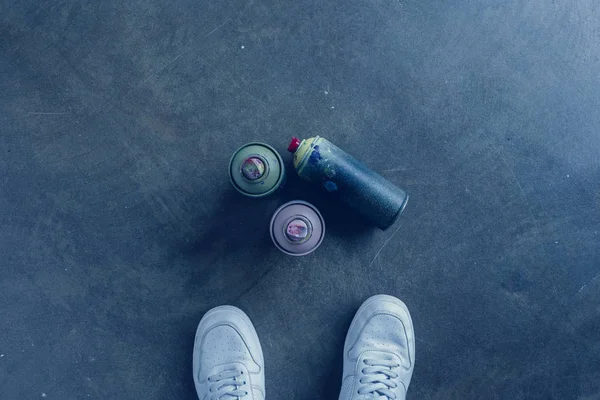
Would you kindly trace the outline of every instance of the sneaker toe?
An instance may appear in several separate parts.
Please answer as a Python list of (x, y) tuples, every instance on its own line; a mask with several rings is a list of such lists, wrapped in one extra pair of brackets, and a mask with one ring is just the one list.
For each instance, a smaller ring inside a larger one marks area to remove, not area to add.
[(200, 382), (204, 381), (203, 377), (213, 372), (220, 366), (236, 363), (244, 365), (248, 372), (255, 374), (260, 373), (264, 364), (263, 356), (258, 337), (254, 328), (248, 317), (240, 310), (234, 307), (226, 306), (221, 306), (207, 312), (197, 328), (194, 349), (194, 375)]
[(358, 359), (362, 353), (369, 351), (378, 351), (395, 354), (399, 356), (405, 369), (412, 369), (414, 362), (414, 333), (410, 315), (405, 305), (400, 300), (390, 296), (380, 295), (367, 300), (359, 310), (351, 326), (346, 347), (348, 356), (352, 359)]

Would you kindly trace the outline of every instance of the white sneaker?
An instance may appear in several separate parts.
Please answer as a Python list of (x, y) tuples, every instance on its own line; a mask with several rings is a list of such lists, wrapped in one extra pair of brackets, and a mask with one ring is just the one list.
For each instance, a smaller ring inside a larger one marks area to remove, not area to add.
[(363, 303), (356, 314), (352, 322), (347, 335), (344, 348), (344, 361), (342, 387), (339, 400), (360, 400), (364, 399), (393, 400), (404, 400), (413, 373), (415, 358), (415, 342), (412, 321), (408, 310), (404, 303), (395, 297), (384, 295), (378, 295), (370, 298)]
[(265, 400), (264, 358), (258, 336), (248, 316), (238, 308), (230, 306), (221, 306), (208, 311), (201, 320), (197, 329), (194, 346), (193, 357), (193, 373), (195, 386), (200, 400)]

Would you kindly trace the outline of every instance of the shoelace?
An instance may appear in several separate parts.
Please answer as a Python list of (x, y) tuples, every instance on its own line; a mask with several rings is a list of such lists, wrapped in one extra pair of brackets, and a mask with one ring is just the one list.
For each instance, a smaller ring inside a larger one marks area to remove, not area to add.
[(398, 385), (395, 380), (399, 375), (393, 370), (400, 366), (395, 360), (375, 359), (364, 359), (363, 362), (366, 366), (362, 370), (363, 377), (359, 381), (361, 385), (357, 392), (362, 395), (370, 394), (374, 396), (374, 399), (383, 400), (394, 400), (397, 398), (395, 393), (392, 392)]
[(208, 377), (208, 382), (210, 383), (209, 390), (211, 394), (210, 400), (235, 400), (243, 398), (248, 395), (247, 391), (241, 388), (247, 384), (244, 375), (244, 371), (237, 369), (231, 369)]

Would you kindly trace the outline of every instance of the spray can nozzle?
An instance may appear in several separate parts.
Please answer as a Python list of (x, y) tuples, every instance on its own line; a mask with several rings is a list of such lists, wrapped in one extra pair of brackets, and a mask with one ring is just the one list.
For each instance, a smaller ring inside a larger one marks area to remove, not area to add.
[(293, 137), (289, 145), (287, 150), (292, 153), (296, 152), (301, 143), (301, 140), (295, 137)]

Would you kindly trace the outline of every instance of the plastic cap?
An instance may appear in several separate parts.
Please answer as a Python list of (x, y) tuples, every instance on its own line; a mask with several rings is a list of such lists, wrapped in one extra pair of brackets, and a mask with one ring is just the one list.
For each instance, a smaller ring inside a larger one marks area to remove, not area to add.
[(256, 157), (248, 157), (242, 164), (241, 169), (242, 173), (246, 179), (251, 180), (256, 180), (260, 178), (264, 175), (265, 171), (265, 164), (260, 158)]
[(295, 137), (293, 137), (287, 150), (290, 152), (294, 153), (297, 150), (301, 143), (301, 140)]
[(303, 242), (309, 239), (312, 231), (309, 221), (302, 217), (298, 216), (298, 217), (289, 222), (286, 228), (286, 236), (289, 241), (293, 242)]

